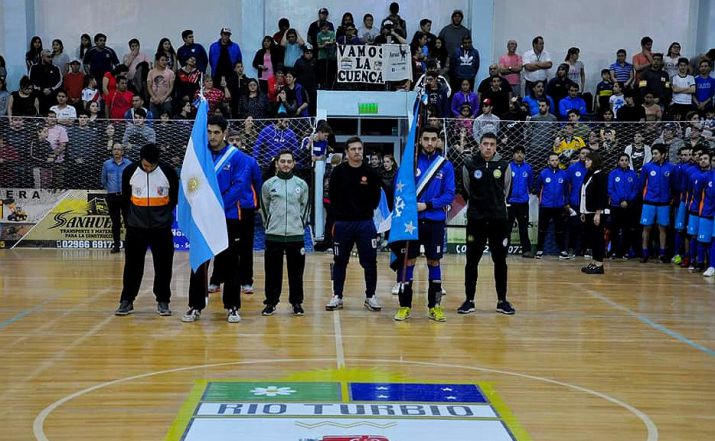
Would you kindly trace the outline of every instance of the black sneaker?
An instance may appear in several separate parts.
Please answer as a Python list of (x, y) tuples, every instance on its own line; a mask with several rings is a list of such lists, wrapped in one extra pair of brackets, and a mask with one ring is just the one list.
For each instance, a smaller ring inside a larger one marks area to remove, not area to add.
[(115, 315), (118, 316), (125, 316), (133, 313), (134, 310), (132, 302), (124, 300), (120, 302), (120, 306), (115, 310)]
[(168, 302), (158, 302), (157, 305), (157, 314), (161, 316), (170, 316), (172, 315), (172, 311), (170, 310)]
[(301, 304), (294, 304), (293, 307), (293, 314), (297, 316), (303, 316), (304, 314), (304, 309), (303, 309)]
[(648, 256), (641, 256), (640, 261), (640, 263), (647, 263), (649, 258)]
[(534, 258), (534, 255), (529, 251), (525, 251), (527, 252), (522, 253), (522, 258)]
[(585, 274), (604, 274), (604, 269), (603, 265), (597, 265), (593, 264), (586, 267), (582, 270)]
[(508, 315), (513, 315), (515, 314), (515, 310), (509, 302), (505, 300), (506, 301), (501, 301), (497, 303), (496, 311), (503, 314)]
[(276, 310), (276, 309), (275, 305), (273, 305), (267, 304), (262, 311), (262, 315), (265, 316), (270, 316), (274, 314)]
[(112, 254), (118, 253), (120, 252), (120, 248), (118, 247), (113, 247), (110, 252)]
[(470, 300), (466, 300), (456, 311), (460, 314), (468, 314), (474, 312), (476, 310), (474, 301)]
[(596, 266), (594, 265), (596, 264), (590, 263), (589, 264), (581, 268), (581, 272), (586, 273), (592, 268)]

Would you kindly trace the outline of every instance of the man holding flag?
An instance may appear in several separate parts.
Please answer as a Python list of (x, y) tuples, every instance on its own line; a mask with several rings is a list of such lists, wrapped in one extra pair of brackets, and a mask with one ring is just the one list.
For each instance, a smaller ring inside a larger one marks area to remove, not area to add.
[[(439, 129), (428, 125), (420, 131), (419, 142), (421, 149), (417, 159), (417, 167), (414, 173), (416, 202), (417, 209), (418, 241), (401, 248), (397, 251), (397, 281), (402, 283), (399, 293), (400, 307), (394, 317), (398, 322), (409, 318), (412, 305), (412, 283), (416, 259), (420, 252), (420, 245), (424, 246), (428, 269), (428, 318), (442, 323), (446, 318), (440, 303), (442, 293), (440, 260), (443, 254), (445, 231), (446, 209), (453, 202), (455, 191), (454, 171), (452, 163), (436, 152), (439, 136)], [(406, 150), (398, 175), (396, 190), (401, 189), (404, 193), (404, 179), (399, 174), (403, 170), (412, 171), (412, 166)], [(394, 216), (405, 208), (403, 203), (396, 200)], [(414, 146), (414, 138), (407, 141)], [(405, 180), (412, 176), (404, 176)]]
[(175, 169), (167, 164), (159, 161), (160, 149), (154, 144), (147, 144), (140, 149), (140, 160), (126, 167), (122, 175), (122, 201), (127, 213), (126, 226), (125, 253), (126, 257), (123, 275), (123, 289), (121, 294), (120, 305), (114, 314), (118, 316), (125, 316), (134, 312), (133, 303), (138, 293), (143, 277), (145, 257), (148, 247), (152, 250), (154, 269), (154, 280), (153, 289), (157, 302), (157, 313), (161, 316), (171, 316), (169, 306), (171, 295), (170, 282), (171, 284), (174, 248), (171, 228), (174, 220), (173, 211), (177, 201), (178, 179)]
[[(237, 264), (237, 244), (236, 220), (230, 217), (231, 206), (236, 211), (235, 203), (238, 197), (234, 187), (240, 169), (238, 149), (225, 143), (225, 137), (228, 125), (225, 119), (219, 116), (207, 117), (208, 107), (206, 100), (202, 96), (181, 170), (181, 186), (179, 196), (178, 219), (180, 228), (190, 242), (189, 260), (192, 270), (189, 287), (189, 309), (182, 319), (185, 323), (199, 320), (201, 310), (206, 307), (208, 263), (212, 257), (227, 249)], [(228, 321), (232, 323), (239, 322), (240, 290), (237, 271), (227, 271), (228, 276), (224, 289), (224, 305), (228, 312)]]

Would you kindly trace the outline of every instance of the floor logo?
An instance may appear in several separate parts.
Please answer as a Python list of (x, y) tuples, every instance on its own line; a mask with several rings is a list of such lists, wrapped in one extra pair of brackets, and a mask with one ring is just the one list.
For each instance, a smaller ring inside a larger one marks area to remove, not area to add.
[(440, 439), (456, 440), (529, 441), (529, 437), (487, 383), (467, 384), (447, 384), (392, 382), (318, 381), (301, 382), (289, 381), (203, 381), (198, 381), (166, 438), (167, 441), (229, 440), (252, 439), (267, 441), (396, 441), (405, 440), (416, 441)]

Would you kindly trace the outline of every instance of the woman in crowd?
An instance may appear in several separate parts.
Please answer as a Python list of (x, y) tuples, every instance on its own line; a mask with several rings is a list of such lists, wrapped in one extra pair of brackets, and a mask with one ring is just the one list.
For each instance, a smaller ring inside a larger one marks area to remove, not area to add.
[(60, 74), (63, 75), (67, 73), (69, 69), (69, 64), (70, 60), (68, 55), (64, 53), (64, 49), (63, 42), (59, 39), (54, 39), (52, 42), (52, 63), (60, 70)]
[(448, 65), (449, 55), (446, 48), (445, 43), (443, 38), (439, 37), (435, 39), (434, 44), (430, 52), (430, 58), (438, 62), (438, 70), (440, 75), (445, 75), (448, 71)]
[(90, 35), (85, 33), (80, 36), (80, 44), (76, 51), (75, 55), (79, 60), (83, 60), (85, 54), (92, 46), (92, 41)]
[(41, 60), (41, 53), (43, 49), (42, 39), (38, 36), (33, 36), (30, 42), (29, 49), (26, 53), (26, 66), (28, 73), (33, 65), (40, 64)]
[(165, 37), (160, 40), (158, 45), (156, 53), (165, 55), (167, 59), (167, 68), (175, 72), (176, 72), (178, 68), (178, 64), (175, 50), (172, 45), (171, 41)]
[(427, 34), (421, 31), (416, 31), (410, 44), (414, 68), (413, 77), (416, 81), (422, 74), (426, 73), (427, 67), (426, 63), (430, 53), (428, 45), (428, 38)]
[(678, 60), (681, 56), (681, 45), (677, 42), (673, 42), (669, 47), (666, 54), (663, 58), (663, 68), (668, 75), (668, 78), (672, 78), (673, 76), (678, 74)]
[(586, 274), (604, 274), (603, 264), (605, 252), (604, 234), (605, 220), (604, 210), (608, 207), (608, 176), (602, 169), (602, 161), (599, 153), (589, 152), (586, 157), (584, 164), (587, 170), (581, 189), (580, 204), (579, 210), (581, 220), (584, 224), (584, 238), (586, 242), (592, 244), (593, 253), (592, 260), (588, 265), (581, 268), (582, 272)]
[(568, 78), (579, 86), (579, 90), (582, 94), (585, 90), (585, 71), (583, 63), (579, 61), (580, 49), (576, 47), (572, 47), (568, 49), (564, 62), (569, 65)]
[(12, 92), (7, 105), (7, 112), (8, 116), (38, 116), (39, 112), (39, 100), (33, 93), (32, 84), (27, 76), (23, 76), (20, 81), (20, 86), (18, 91)]
[(111, 71), (106, 72), (102, 79), (102, 92), (104, 100), (106, 101), (110, 94), (117, 89), (117, 80), (120, 75), (126, 77), (129, 69), (125, 64), (119, 64)]
[(354, 22), (354, 18), (351, 12), (345, 12), (342, 17), (341, 23), (338, 27), (336, 31), (336, 39), (342, 37), (340, 36), (345, 36), (346, 32), (346, 28), (349, 26), (355, 26)]
[(8, 107), (9, 100), (11, 95), (7, 90), (6, 84), (6, 80), (5, 76), (0, 76), (0, 117), (7, 115)]
[(255, 54), (252, 65), (258, 72), (258, 79), (260, 88), (264, 93), (268, 91), (268, 82), (270, 78), (274, 76), (276, 70), (281, 66), (283, 59), (283, 55), (280, 47), (276, 45), (271, 36), (265, 36), (262, 41), (261, 48)]
[(269, 109), (269, 106), (265, 95), (260, 91), (258, 83), (255, 79), (250, 79), (248, 83), (248, 95), (242, 97), (239, 105), (240, 111), (240, 117), (243, 118), (251, 117), (254, 119), (262, 119), (267, 117)]

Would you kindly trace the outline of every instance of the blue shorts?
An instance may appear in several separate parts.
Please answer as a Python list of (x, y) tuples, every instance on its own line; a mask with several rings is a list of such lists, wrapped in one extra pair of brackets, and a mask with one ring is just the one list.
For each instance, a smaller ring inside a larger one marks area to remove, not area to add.
[[(442, 258), (444, 250), (445, 224), (443, 221), (433, 221), (425, 219), (420, 219), (418, 224), (419, 226), (419, 244), (423, 246), (425, 251), (425, 258), (433, 260), (438, 260)], [(408, 258), (413, 259), (419, 256), (420, 250), (420, 246), (411, 245), (408, 251)]]
[(698, 216), (693, 214), (689, 214), (688, 217), (687, 230), (687, 234), (693, 236), (697, 236), (697, 234), (698, 236), (700, 216), (699, 218)]
[(703, 243), (709, 243), (713, 236), (713, 227), (715, 224), (712, 219), (700, 218), (698, 232), (697, 241)]
[(648, 226), (653, 226), (656, 220), (659, 226), (666, 227), (670, 224), (670, 205), (661, 205), (657, 206), (644, 203), (642, 207), (641, 222), (640, 220), (641, 225)]
[(681, 201), (678, 206), (676, 213), (675, 222), (675, 231), (684, 231), (686, 227), (686, 215), (687, 213), (685, 203), (684, 201)]

